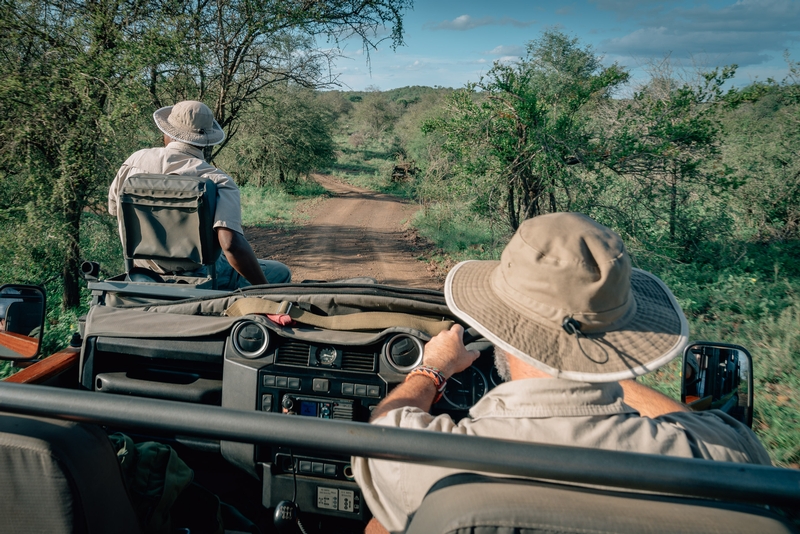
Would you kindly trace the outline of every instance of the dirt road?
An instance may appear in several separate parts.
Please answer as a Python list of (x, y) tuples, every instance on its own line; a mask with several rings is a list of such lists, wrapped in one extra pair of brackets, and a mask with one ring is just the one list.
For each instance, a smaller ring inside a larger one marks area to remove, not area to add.
[(409, 287), (442, 289), (442, 281), (426, 263), (417, 259), (425, 247), (405, 225), (419, 207), (412, 203), (390, 196), (355, 187), (325, 175), (314, 175), (315, 179), (332, 193), (333, 197), (313, 202), (305, 208), (310, 219), (300, 227), (289, 232), (262, 228), (245, 228), (245, 234), (259, 257), (282, 261), (292, 269), (293, 281), (314, 280), (332, 281), (362, 276), (375, 278), (380, 283)]

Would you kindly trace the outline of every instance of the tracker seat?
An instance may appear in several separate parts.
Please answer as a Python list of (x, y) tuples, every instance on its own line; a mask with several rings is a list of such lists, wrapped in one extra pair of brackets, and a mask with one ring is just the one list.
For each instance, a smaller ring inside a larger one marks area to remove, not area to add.
[(126, 272), (129, 280), (135, 280), (136, 269), (147, 268), (152, 270), (167, 282), (187, 283), (200, 287), (210, 287), (216, 290), (216, 275), (214, 264), (222, 252), (213, 225), (216, 206), (216, 185), (211, 178), (178, 175), (138, 174), (129, 177), (123, 185), (120, 194), (120, 208), (118, 214)]

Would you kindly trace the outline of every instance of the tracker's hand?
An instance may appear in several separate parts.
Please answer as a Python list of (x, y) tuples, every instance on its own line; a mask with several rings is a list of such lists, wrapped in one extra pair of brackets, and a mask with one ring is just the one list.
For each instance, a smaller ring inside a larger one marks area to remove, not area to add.
[(439, 369), (446, 378), (466, 369), (479, 357), (480, 352), (476, 350), (467, 350), (463, 342), (464, 329), (459, 324), (455, 324), (448, 330), (442, 331), (430, 340), (424, 347), (423, 364)]

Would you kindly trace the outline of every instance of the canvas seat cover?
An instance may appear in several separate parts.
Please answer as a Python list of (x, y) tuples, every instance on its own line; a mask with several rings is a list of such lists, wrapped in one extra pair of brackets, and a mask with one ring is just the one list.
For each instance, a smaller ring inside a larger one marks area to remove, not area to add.
[(444, 479), (432, 488), (411, 521), (405, 534), (470, 534), (611, 533), (652, 534), (690, 532), (730, 534), (773, 533), (789, 533), (795, 531), (779, 517), (755, 506), (725, 504), (708, 501), (606, 492), (538, 482), (494, 478), (462, 473)]
[(15, 415), (0, 414), (0, 517), (2, 532), (11, 534), (39, 532), (52, 534), (71, 533), (100, 534), (113, 532), (119, 534), (132, 534), (140, 532), (137, 519), (129, 500), (115, 452), (105, 433), (94, 425)]
[(177, 273), (196, 270), (204, 265), (211, 265), (218, 259), (221, 249), (213, 228), (216, 206), (216, 184), (209, 178), (177, 175), (137, 174), (128, 178), (123, 185), (120, 194), (120, 209), (118, 214), (124, 255), (128, 266), (135, 260), (154, 260), (164, 272)]

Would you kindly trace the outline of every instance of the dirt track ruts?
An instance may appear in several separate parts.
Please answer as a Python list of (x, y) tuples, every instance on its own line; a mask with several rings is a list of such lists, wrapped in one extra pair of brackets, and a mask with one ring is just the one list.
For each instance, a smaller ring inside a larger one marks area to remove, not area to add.
[(375, 278), (379, 283), (408, 287), (441, 289), (442, 283), (427, 263), (417, 259), (422, 251), (413, 234), (405, 226), (419, 206), (390, 195), (377, 193), (347, 184), (325, 175), (314, 175), (315, 179), (332, 193), (333, 197), (311, 203), (307, 209), (308, 221), (290, 231), (261, 228), (245, 228), (245, 234), (258, 257), (283, 261), (293, 272), (293, 281), (314, 280), (332, 281), (362, 276)]

